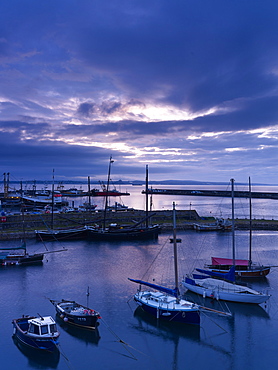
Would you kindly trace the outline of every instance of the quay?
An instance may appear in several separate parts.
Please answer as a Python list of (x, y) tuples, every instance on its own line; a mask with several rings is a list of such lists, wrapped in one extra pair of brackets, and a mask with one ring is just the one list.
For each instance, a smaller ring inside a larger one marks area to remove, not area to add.
[[(64, 213), (54, 214), (53, 220), (51, 214), (25, 214), (24, 217), (20, 214), (14, 215), (7, 215), (3, 221), (0, 221), (0, 240), (5, 240), (29, 238), (35, 238), (35, 230), (46, 230), (51, 227), (53, 221), (54, 229), (65, 229), (83, 225), (87, 225), (102, 224), (104, 215), (102, 210), (93, 212), (72, 212), (69, 214)], [(109, 211), (106, 217), (107, 226), (110, 223), (117, 223), (123, 225), (131, 225), (145, 218), (145, 211), (141, 210), (126, 210), (122, 211)], [(177, 210), (177, 229), (182, 231), (193, 229), (193, 224), (197, 222), (200, 223), (211, 223), (215, 221), (214, 217), (201, 218), (195, 210)], [(168, 232), (172, 230), (172, 210), (159, 211), (149, 212), (149, 214), (153, 214), (149, 222), (160, 225), (162, 232)], [(278, 231), (278, 220), (253, 219), (252, 222), (252, 230), (265, 230)], [(245, 230), (249, 229), (250, 223), (249, 219), (235, 219), (235, 228)]]
[[(231, 197), (231, 191), (227, 190), (228, 191), (216, 190), (193, 190), (173, 189), (148, 189), (148, 194), (165, 195), (179, 195), (190, 196), (223, 197)], [(278, 199), (278, 193), (270, 192), (255, 192), (251, 191), (251, 198), (268, 199)], [(234, 191), (234, 197), (243, 198), (249, 198), (250, 196), (249, 191)], [(147, 192), (143, 189), (142, 194), (144, 194)]]

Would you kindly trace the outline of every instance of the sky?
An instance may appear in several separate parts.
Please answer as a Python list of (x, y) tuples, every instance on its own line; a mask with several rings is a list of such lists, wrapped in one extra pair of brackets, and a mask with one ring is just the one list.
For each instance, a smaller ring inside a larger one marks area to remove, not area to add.
[(114, 160), (111, 177), (115, 180), (144, 180), (146, 164), (149, 168), (150, 180), (186, 180), (226, 182), (233, 178), (238, 182), (247, 183), (249, 175), (255, 183), (278, 184), (278, 2), (271, 0), (147, 0), (46, 0), (2, 0), (0, 7), (0, 137), (1, 173), (10, 173), (10, 180), (47, 180), (52, 178), (53, 169), (57, 180), (101, 180), (106, 179), (110, 155)]

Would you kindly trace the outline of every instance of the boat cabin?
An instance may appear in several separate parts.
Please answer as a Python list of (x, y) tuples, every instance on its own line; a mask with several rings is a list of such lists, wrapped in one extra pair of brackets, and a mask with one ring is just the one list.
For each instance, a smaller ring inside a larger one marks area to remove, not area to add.
[(54, 319), (50, 316), (47, 317), (35, 318), (28, 320), (28, 333), (31, 334), (43, 336), (46, 335), (52, 335), (58, 332)]

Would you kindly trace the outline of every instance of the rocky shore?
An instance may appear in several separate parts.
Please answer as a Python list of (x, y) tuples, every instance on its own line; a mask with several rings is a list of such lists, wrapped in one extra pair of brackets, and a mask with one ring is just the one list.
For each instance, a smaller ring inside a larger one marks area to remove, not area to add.
[[(54, 214), (52, 219), (52, 214), (36, 214), (16, 215), (9, 215), (0, 222), (0, 240), (22, 239), (25, 233), (25, 238), (35, 238), (35, 230), (39, 229), (42, 230), (52, 227), (52, 220), (54, 229), (65, 229), (85, 225), (102, 224), (104, 215), (102, 211), (100, 212), (74, 212), (66, 214)], [(106, 220), (106, 224), (113, 223), (117, 223), (123, 225), (131, 225), (145, 218), (145, 212), (141, 210), (128, 210), (130, 211), (107, 212)], [(193, 229), (193, 223), (211, 223), (215, 221), (214, 218), (200, 218), (195, 210), (177, 210), (177, 229), (182, 230)], [(150, 212), (151, 217), (149, 222), (153, 224), (160, 224), (162, 231), (168, 231), (172, 229), (172, 210), (158, 211)], [(256, 220), (251, 221), (253, 230), (267, 230), (278, 231), (278, 220)], [(249, 219), (235, 219), (235, 228), (245, 230), (249, 229)]]

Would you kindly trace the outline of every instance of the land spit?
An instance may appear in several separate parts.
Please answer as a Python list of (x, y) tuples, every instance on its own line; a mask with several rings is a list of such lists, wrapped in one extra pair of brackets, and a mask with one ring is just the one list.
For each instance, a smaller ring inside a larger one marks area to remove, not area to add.
[[(50, 214), (29, 214), (7, 215), (0, 223), (0, 240), (23, 239), (23, 237), (28, 238), (35, 238), (35, 230), (45, 230), (53, 228), (56, 229), (64, 229), (86, 225), (103, 224), (104, 214), (103, 210), (95, 212), (78, 212)], [(117, 212), (109, 211), (106, 215), (106, 227), (111, 223), (116, 223), (124, 226), (133, 225), (146, 217), (145, 211), (141, 210), (126, 210)], [(193, 223), (202, 223), (206, 224), (215, 222), (214, 217), (199, 217), (198, 213), (194, 210), (177, 210), (177, 229), (182, 230), (193, 229)], [(165, 210), (161, 211), (153, 211), (148, 214), (152, 215), (148, 220), (149, 224), (159, 224), (161, 228), (162, 232), (169, 232), (172, 228), (172, 210)], [(278, 231), (278, 220), (252, 219), (252, 230), (267, 230)], [(247, 219), (235, 219), (235, 228), (245, 230), (250, 229), (250, 221)]]

